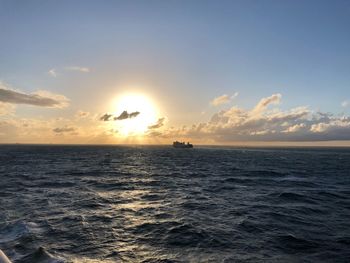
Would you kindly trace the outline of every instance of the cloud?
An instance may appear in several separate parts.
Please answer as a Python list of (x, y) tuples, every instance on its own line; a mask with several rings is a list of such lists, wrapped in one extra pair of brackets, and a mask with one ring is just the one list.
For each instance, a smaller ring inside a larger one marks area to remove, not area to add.
[(221, 96), (214, 98), (210, 103), (211, 105), (216, 106), (217, 106), (229, 103), (231, 100), (238, 96), (238, 92), (234, 93), (230, 98), (230, 96), (225, 94)]
[(265, 98), (262, 98), (254, 108), (252, 111), (256, 114), (261, 112), (265, 110), (270, 104), (279, 104), (282, 96), (278, 93), (279, 94), (274, 94), (269, 97)]
[(75, 116), (81, 118), (85, 118), (89, 116), (90, 114), (91, 113), (87, 112), (79, 110), (76, 114)]
[(98, 119), (102, 120), (100, 121), (110, 121), (113, 116), (114, 115), (106, 113)]
[(281, 94), (274, 94), (268, 97), (263, 98), (251, 109), (244, 109), (237, 107), (232, 107), (228, 109), (220, 111), (213, 115), (209, 121), (179, 128), (172, 128), (164, 130), (156, 136), (169, 139), (181, 137), (190, 139), (196, 141), (210, 141), (216, 143), (225, 143), (241, 141), (315, 141), (338, 140), (350, 140), (350, 118), (344, 116), (338, 117), (328, 113), (314, 112), (304, 106), (298, 107), (283, 111), (274, 105), (278, 105), (282, 98)]
[[(49, 118), (24, 118), (14, 115), (9, 118), (5, 116), (0, 118), (0, 143), (64, 143), (68, 144), (85, 143), (107, 143), (97, 137), (100, 134), (106, 132), (106, 126), (101, 124), (96, 123), (96, 119), (91, 118), (87, 118), (77, 123), (77, 118), (71, 118), (58, 117)], [(116, 142), (120, 138), (110, 135), (108, 141), (108, 143)]]
[(224, 94), (224, 95), (214, 98), (211, 102), (211, 105), (216, 106), (217, 106), (228, 103), (230, 101), (230, 97), (228, 95)]
[(281, 132), (290, 133), (297, 132), (306, 127), (306, 124), (302, 123), (298, 124), (296, 124), (292, 126), (290, 126), (285, 130)]
[(164, 134), (160, 132), (151, 130), (146, 134), (148, 137), (164, 137)]
[(342, 108), (343, 106), (344, 108), (349, 106), (349, 101), (345, 100), (347, 101), (343, 101), (341, 104)]
[(129, 118), (132, 118), (137, 116), (141, 113), (137, 111), (135, 112), (133, 112), (129, 114)]
[[(74, 66), (68, 66), (70, 67), (66, 67), (60, 70), (60, 71), (64, 70), (68, 71), (72, 71), (84, 73), (89, 73), (90, 71), (90, 69), (86, 67)], [(57, 69), (53, 68), (49, 70), (48, 73), (50, 76), (56, 78), (59, 74)]]
[(115, 129), (111, 129), (108, 131), (112, 134), (116, 134), (119, 133), (119, 130)]
[(310, 130), (315, 133), (322, 133), (337, 130), (341, 130), (345, 128), (346, 129), (350, 128), (350, 119), (348, 118), (345, 118), (341, 119), (334, 119), (328, 122), (324, 122), (313, 124), (311, 126)]
[(133, 118), (139, 115), (141, 113), (137, 111), (135, 112), (128, 113), (127, 111), (123, 111), (118, 117), (114, 117), (114, 120), (124, 120), (129, 118)]
[(71, 66), (64, 68), (69, 71), (75, 71), (83, 73), (89, 73), (90, 71), (90, 69), (86, 67), (74, 66)]
[(57, 74), (56, 69), (52, 68), (54, 69), (50, 69), (48, 72), (49, 75), (53, 77), (57, 77)]
[(137, 111), (129, 113), (127, 111), (123, 111), (119, 116), (114, 116), (113, 118), (113, 114), (106, 113), (99, 118), (102, 121), (110, 121), (114, 120), (115, 121), (119, 120), (123, 120), (136, 117), (141, 113)]
[(62, 127), (54, 128), (52, 131), (56, 133), (64, 133), (71, 132), (71, 133), (76, 131), (76, 128), (67, 126)]
[(6, 115), (13, 114), (15, 109), (15, 106), (11, 104), (7, 103), (0, 102), (0, 116), (2, 115)]
[(155, 124), (148, 126), (148, 129), (157, 129), (163, 126), (165, 121), (165, 120), (164, 116), (163, 118), (159, 118), (157, 122)]
[(51, 93), (50, 92), (41, 90), (31, 94), (24, 93), (22, 92), (9, 89), (2, 84), (0, 84), (0, 102), (14, 104), (23, 104), (35, 106), (46, 107), (56, 108), (60, 108), (64, 107), (68, 105), (68, 100), (65, 96)]
[(11, 139), (17, 138), (18, 134), (18, 130), (15, 124), (11, 121), (1, 121), (0, 119), (0, 141), (3, 142), (10, 142), (13, 140)]

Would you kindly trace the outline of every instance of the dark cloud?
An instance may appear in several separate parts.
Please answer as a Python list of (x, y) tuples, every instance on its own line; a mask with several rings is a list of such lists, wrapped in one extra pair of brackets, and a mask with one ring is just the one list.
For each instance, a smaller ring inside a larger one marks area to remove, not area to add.
[(155, 124), (148, 126), (148, 129), (156, 129), (162, 127), (164, 124), (165, 118), (163, 117), (164, 118), (159, 118), (157, 122)]
[(137, 111), (135, 112), (133, 112), (129, 114), (129, 118), (132, 118), (137, 116), (141, 113)]
[(89, 112), (81, 111), (81, 110), (76, 113), (76, 117), (85, 118), (89, 116), (91, 114)]
[(133, 118), (139, 115), (141, 113), (137, 111), (135, 112), (128, 113), (127, 111), (123, 111), (118, 117), (114, 117), (114, 120), (124, 120), (129, 118)]
[(106, 113), (102, 116), (100, 118), (101, 121), (110, 121), (115, 120), (115, 121), (119, 120), (123, 120), (136, 117), (141, 113), (137, 111), (129, 113), (127, 111), (123, 111), (119, 116), (114, 116), (113, 118), (113, 114), (110, 114)]
[(111, 119), (113, 115), (111, 114), (105, 113), (104, 115), (100, 117), (100, 120), (103, 121), (107, 121), (111, 120)]
[(149, 131), (146, 135), (149, 137), (161, 137), (165, 138), (164, 134), (160, 132), (156, 131)]
[(36, 106), (47, 107), (58, 107), (58, 108), (66, 106), (68, 100), (64, 96), (51, 94), (48, 92), (40, 92), (37, 94), (28, 94), (8, 89), (0, 87), (0, 101), (2, 102), (14, 104), (24, 104)]
[(53, 132), (58, 133), (74, 132), (77, 130), (73, 127), (69, 127), (65, 126), (66, 127), (57, 128), (53, 129)]

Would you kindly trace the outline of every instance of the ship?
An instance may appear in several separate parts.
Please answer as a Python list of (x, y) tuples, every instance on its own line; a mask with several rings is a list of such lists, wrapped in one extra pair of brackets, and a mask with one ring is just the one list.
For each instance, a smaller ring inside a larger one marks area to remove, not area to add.
[(173, 142), (173, 147), (176, 148), (193, 148), (193, 144), (190, 144), (188, 141), (187, 143), (183, 142), (182, 142), (177, 141)]

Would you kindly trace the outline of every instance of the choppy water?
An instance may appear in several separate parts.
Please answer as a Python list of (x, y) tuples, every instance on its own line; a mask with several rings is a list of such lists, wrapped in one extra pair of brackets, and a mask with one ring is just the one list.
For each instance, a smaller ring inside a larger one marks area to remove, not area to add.
[(350, 149), (259, 149), (213, 148), (173, 149), (169, 147), (53, 146), (0, 146), (0, 247), (14, 262), (272, 262), (350, 262)]

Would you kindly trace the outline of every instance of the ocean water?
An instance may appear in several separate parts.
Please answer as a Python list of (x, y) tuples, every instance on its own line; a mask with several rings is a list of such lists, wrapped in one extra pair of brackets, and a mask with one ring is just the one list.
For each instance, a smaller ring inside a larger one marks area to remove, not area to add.
[(45, 146), (1, 145), (0, 151), (0, 248), (15, 262), (39, 262), (43, 263), (62, 262), (350, 262), (350, 149), (322, 148), (318, 149), (288, 148), (233, 148), (197, 147), (193, 149), (174, 149), (170, 147), (142, 146), (129, 147), (113, 146)]

